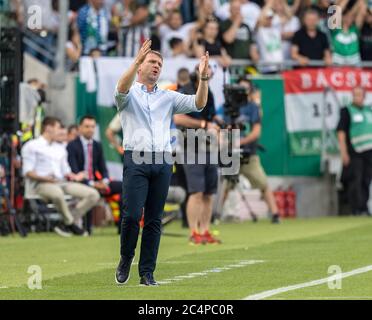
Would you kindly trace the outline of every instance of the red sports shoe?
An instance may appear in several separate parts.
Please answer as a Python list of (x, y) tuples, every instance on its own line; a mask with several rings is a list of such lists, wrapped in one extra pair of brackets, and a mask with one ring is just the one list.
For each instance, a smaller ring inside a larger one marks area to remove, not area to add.
[(202, 236), (198, 233), (194, 231), (190, 237), (189, 239), (190, 243), (191, 244), (195, 244), (197, 245), (202, 244), (206, 244), (206, 242)]
[(213, 244), (220, 244), (222, 243), (221, 240), (218, 239), (213, 236), (209, 231), (205, 231), (205, 232), (202, 236), (202, 237), (206, 243)]

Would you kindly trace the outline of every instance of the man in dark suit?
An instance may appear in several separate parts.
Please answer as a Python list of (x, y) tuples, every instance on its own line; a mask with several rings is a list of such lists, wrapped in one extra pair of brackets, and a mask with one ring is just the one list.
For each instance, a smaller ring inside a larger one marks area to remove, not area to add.
[(100, 192), (100, 194), (105, 196), (122, 193), (122, 185), (120, 181), (110, 181), (101, 143), (100, 143), (93, 139), (96, 127), (96, 119), (92, 116), (87, 115), (82, 117), (79, 124), (79, 136), (67, 145), (68, 159), (69, 164), (73, 173), (84, 173), (83, 178), (80, 182), (87, 184)]

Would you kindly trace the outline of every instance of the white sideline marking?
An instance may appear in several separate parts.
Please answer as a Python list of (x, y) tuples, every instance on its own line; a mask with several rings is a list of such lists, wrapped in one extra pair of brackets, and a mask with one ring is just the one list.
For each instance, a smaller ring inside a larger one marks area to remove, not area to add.
[(0, 286), (0, 289), (8, 289), (8, 287), (6, 286)]
[(168, 278), (161, 281), (158, 281), (159, 284), (169, 284), (187, 279), (192, 279), (192, 278), (205, 276), (211, 273), (217, 273), (221, 272), (235, 268), (245, 267), (246, 266), (265, 262), (262, 260), (244, 260), (236, 264), (232, 264), (222, 267), (218, 267), (199, 272), (195, 272), (184, 275), (179, 275), (172, 278)]
[(372, 265), (352, 270), (348, 272), (342, 273), (335, 276), (335, 275), (325, 278), (299, 284), (289, 286), (270, 290), (266, 291), (256, 294), (245, 297), (243, 300), (259, 300), (263, 299), (279, 294), (286, 292), (304, 288), (318, 285), (326, 283), (329, 281), (333, 281), (336, 279), (340, 279), (371, 271), (372, 271)]

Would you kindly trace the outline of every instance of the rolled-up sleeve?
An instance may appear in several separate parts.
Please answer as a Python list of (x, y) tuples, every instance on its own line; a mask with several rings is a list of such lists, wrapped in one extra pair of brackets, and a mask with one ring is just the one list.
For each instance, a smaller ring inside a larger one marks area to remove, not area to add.
[(118, 112), (120, 112), (125, 108), (126, 108), (129, 102), (131, 90), (128, 91), (128, 93), (120, 93), (118, 90), (117, 86), (116, 85), (114, 96), (115, 105), (116, 105)]
[(188, 95), (173, 91), (169, 91), (172, 96), (173, 102), (173, 113), (176, 114), (183, 114), (193, 112), (199, 112), (203, 110), (202, 108), (200, 109), (197, 108), (195, 98), (196, 100), (196, 95)]
[(25, 145), (22, 149), (21, 153), (22, 157), (22, 172), (25, 177), (28, 172), (32, 172), (35, 168), (36, 160), (36, 153), (33, 147), (32, 141), (28, 142), (30, 143), (25, 144)]

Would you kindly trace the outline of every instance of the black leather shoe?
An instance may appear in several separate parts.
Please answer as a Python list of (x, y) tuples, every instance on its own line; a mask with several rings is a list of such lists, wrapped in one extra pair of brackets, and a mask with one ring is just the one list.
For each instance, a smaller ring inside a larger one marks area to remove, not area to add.
[(127, 283), (130, 277), (130, 269), (134, 259), (134, 257), (130, 259), (128, 259), (130, 260), (121, 258), (118, 266), (116, 272), (115, 276), (115, 280), (118, 285), (123, 285)]
[(151, 286), (157, 286), (159, 285), (155, 280), (152, 273), (147, 273), (142, 276), (141, 275), (140, 281), (140, 285)]
[(274, 214), (272, 217), (272, 223), (275, 224), (279, 224), (280, 222), (279, 214)]

